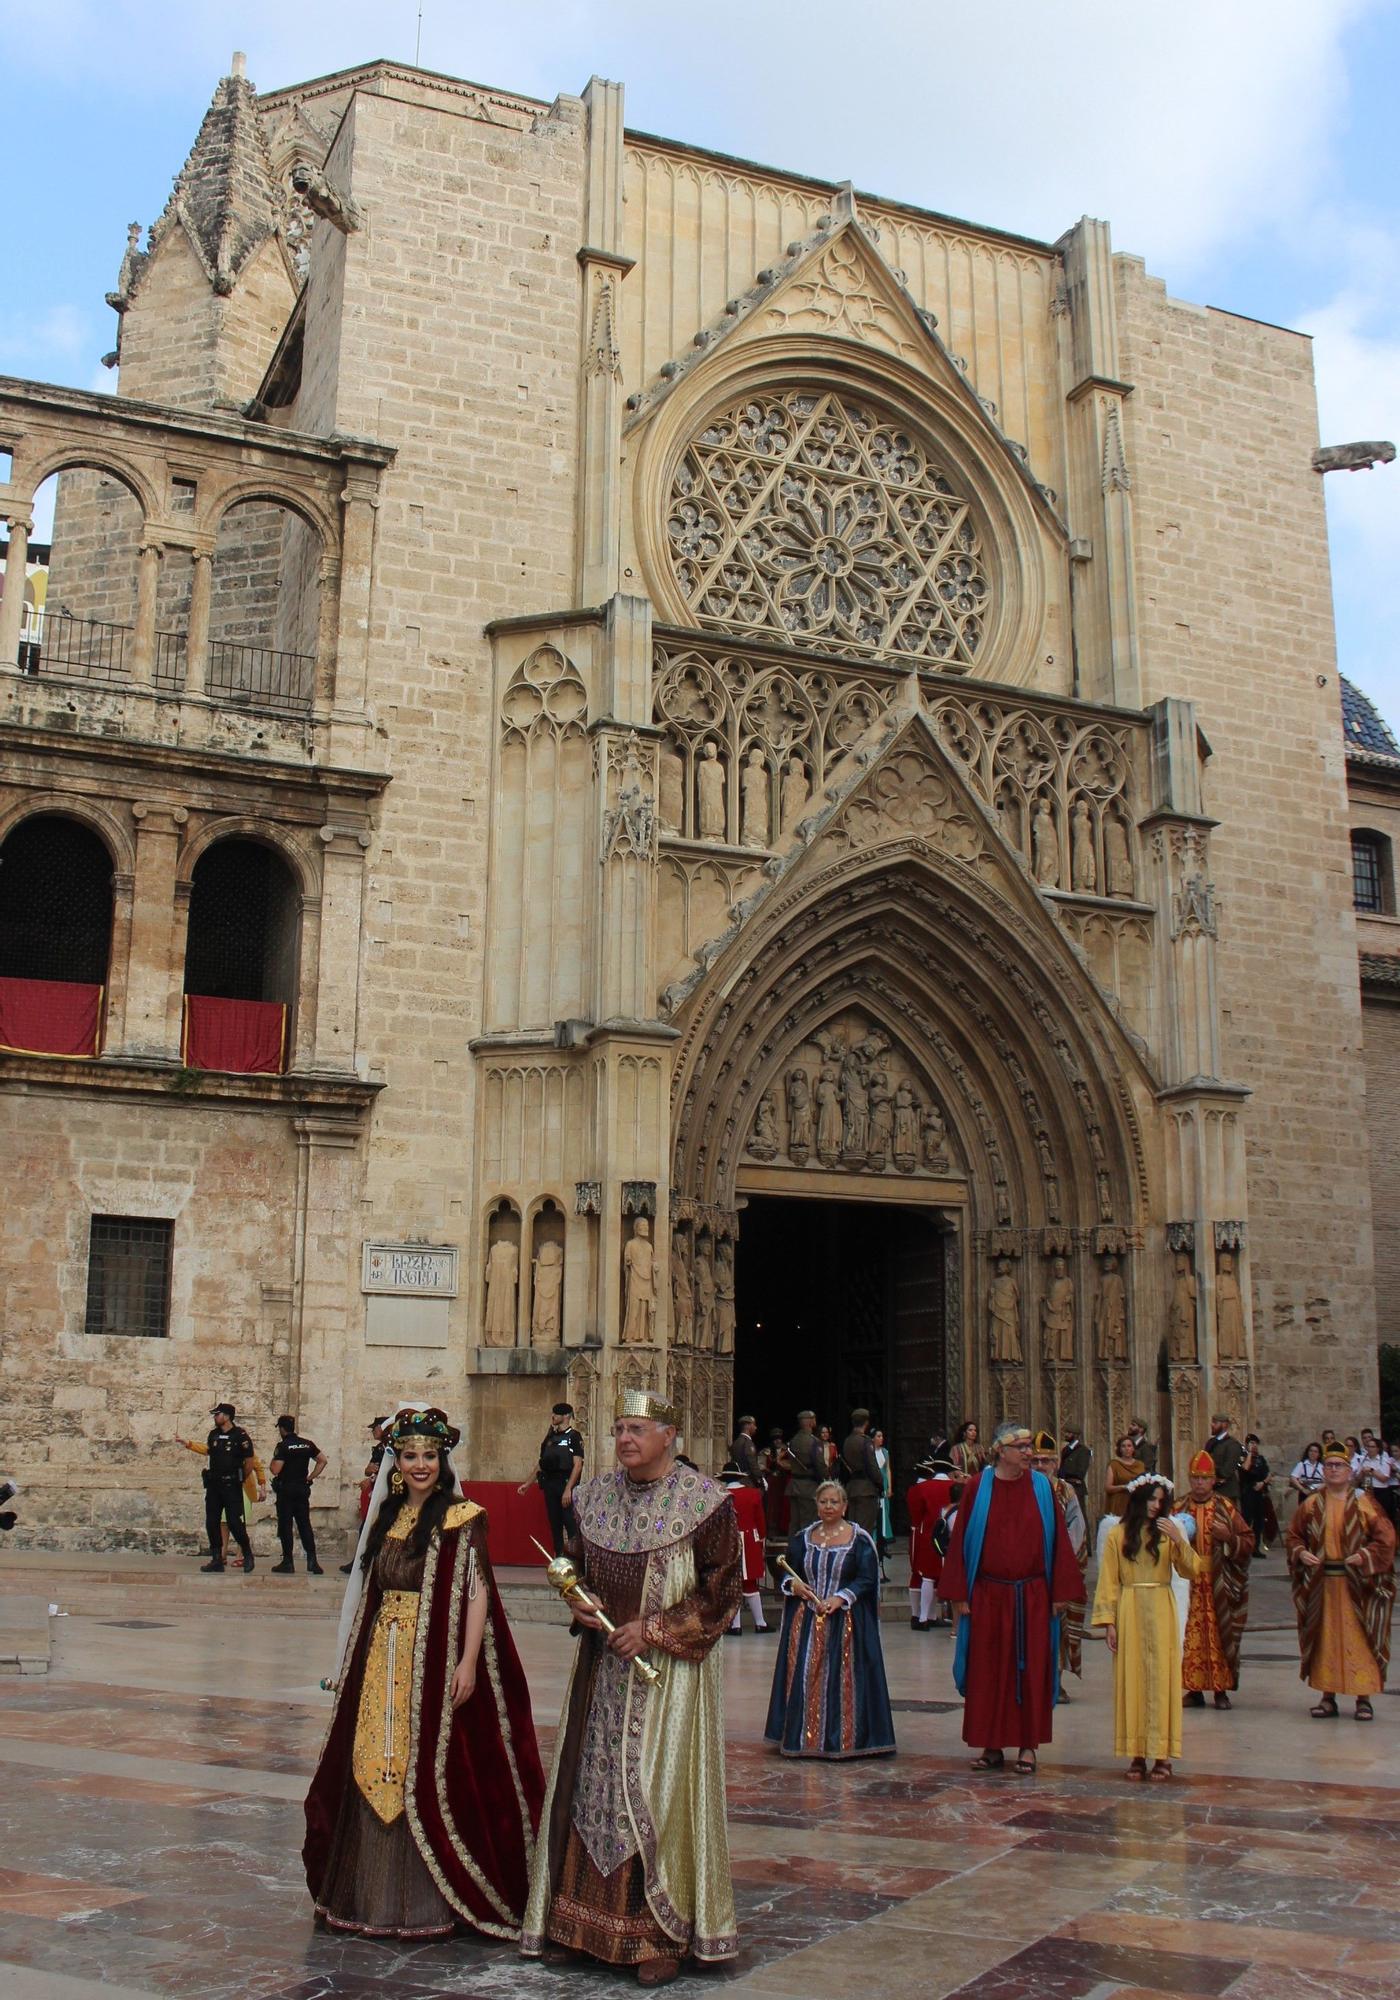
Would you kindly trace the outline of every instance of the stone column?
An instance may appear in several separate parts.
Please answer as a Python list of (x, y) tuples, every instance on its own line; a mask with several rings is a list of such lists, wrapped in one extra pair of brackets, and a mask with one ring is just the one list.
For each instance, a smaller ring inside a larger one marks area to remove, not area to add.
[(621, 283), (635, 261), (623, 254), (623, 87), (594, 77), (584, 92), (587, 121), (585, 243), (577, 255), (581, 271), (581, 364), (582, 386), (579, 452), (576, 598), (581, 605), (600, 605), (611, 599), (620, 588), (622, 411), (623, 399), (619, 325)]
[(163, 545), (148, 540), (141, 546), (139, 554), (137, 599), (130, 668), (132, 684), (149, 687), (154, 675), (157, 607), (161, 563), (164, 555)]
[[(334, 712), (358, 720), (364, 708), (367, 687), (369, 627), (376, 515), (378, 510), (377, 471), (373, 466), (355, 463), (347, 466), (346, 484), (340, 496), (343, 510), (333, 665), (328, 675)], [(317, 695), (322, 687), (324, 628), (318, 631)]]
[(207, 690), (213, 553), (211, 549), (195, 549), (192, 556), (191, 593), (188, 618), (184, 694), (201, 698)]
[(187, 809), (137, 802), (131, 808), (136, 830), (124, 1025), (121, 1047), (114, 1052), (133, 1057), (178, 1060), (183, 961), (175, 946), (177, 908), (176, 881), (180, 847), (188, 815)]
[(351, 1309), (360, 1299), (354, 1288), (354, 1244), (352, 1239), (360, 1176), (358, 1121), (329, 1114), (307, 1114), (294, 1121), (299, 1147), (288, 1378), (296, 1386), (295, 1406), (302, 1428), (334, 1456), (334, 1475), (325, 1485), (313, 1488), (313, 1504), (334, 1508), (360, 1469), (359, 1436), (365, 1416), (358, 1410), (345, 1413), (343, 1398), (346, 1345), (361, 1332), (351, 1322)]
[[(354, 826), (328, 823), (318, 831), (323, 851), (313, 1068), (324, 1071), (354, 1072), (355, 1066), (365, 850), (370, 846), (371, 834)], [(300, 1052), (303, 1042), (299, 1033), (296, 1044)]]
[(0, 599), (0, 667), (17, 668), (23, 612), (28, 542), (34, 523), (25, 514), (8, 515), (9, 534), (3, 595)]

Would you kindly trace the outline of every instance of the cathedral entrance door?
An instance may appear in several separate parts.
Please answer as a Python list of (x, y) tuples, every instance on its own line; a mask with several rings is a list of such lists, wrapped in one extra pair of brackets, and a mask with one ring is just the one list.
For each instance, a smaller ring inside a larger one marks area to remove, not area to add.
[(957, 1241), (948, 1212), (922, 1204), (753, 1195), (742, 1208), (736, 1269), (735, 1415), (751, 1413), (758, 1418), (761, 1440), (777, 1425), (791, 1435), (799, 1408), (812, 1407), (840, 1445), (853, 1407), (868, 1407), (892, 1454), (896, 1525), (904, 1526), (903, 1495), (934, 1428), (948, 1420), (948, 1358), (959, 1337), (949, 1325), (948, 1269)]

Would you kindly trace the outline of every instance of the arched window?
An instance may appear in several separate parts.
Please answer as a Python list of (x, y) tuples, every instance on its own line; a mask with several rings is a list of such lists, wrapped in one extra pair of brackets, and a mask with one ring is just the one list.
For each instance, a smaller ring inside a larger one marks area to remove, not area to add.
[(296, 989), (299, 940), (300, 896), (290, 868), (271, 846), (253, 839), (230, 837), (214, 843), (196, 863), (192, 882), (186, 953), (184, 1059), (190, 1068), (243, 1072), (278, 1072), (284, 1069), (291, 1008)]
[(105, 844), (89, 827), (64, 815), (40, 813), (18, 822), (0, 847), (0, 1046), (16, 1051), (90, 1057), (99, 1052), (112, 925), (112, 861)]
[(1370, 829), (1355, 829), (1351, 835), (1354, 908), (1361, 914), (1393, 914), (1395, 909), (1391, 843), (1385, 836)]

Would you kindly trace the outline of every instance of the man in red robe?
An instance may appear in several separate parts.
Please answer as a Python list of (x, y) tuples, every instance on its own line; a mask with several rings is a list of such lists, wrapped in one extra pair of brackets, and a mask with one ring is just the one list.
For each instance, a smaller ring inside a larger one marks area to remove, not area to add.
[(1022, 1424), (1002, 1423), (993, 1435), (993, 1463), (969, 1482), (963, 1494), (940, 1584), (940, 1596), (954, 1606), (959, 1618), (959, 1655), (964, 1664), (964, 1741), (982, 1750), (971, 1769), (991, 1772), (1005, 1767), (1004, 1745), (1017, 1745), (1016, 1773), (1034, 1775), (1038, 1745), (1051, 1740), (1058, 1661), (1052, 1619), (1084, 1601), (1085, 1586), (1063, 1517), (1044, 1475), (1031, 1471), (1032, 1433)]
[[(756, 1633), (766, 1633), (772, 1629), (766, 1621), (761, 1595), (765, 1571), (765, 1533), (766, 1523), (764, 1498), (754, 1482), (732, 1458), (721, 1470), (719, 1483), (729, 1491), (738, 1525), (742, 1571), (743, 1603), (748, 1606)], [(732, 1635), (741, 1633), (741, 1607), (736, 1607), (729, 1630)]]

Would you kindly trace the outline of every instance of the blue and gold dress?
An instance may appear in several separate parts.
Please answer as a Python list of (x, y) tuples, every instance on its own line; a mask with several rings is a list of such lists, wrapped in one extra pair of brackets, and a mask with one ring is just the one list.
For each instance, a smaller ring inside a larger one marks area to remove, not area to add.
[(841, 1598), (843, 1610), (821, 1616), (784, 1581), (786, 1601), (764, 1740), (787, 1756), (835, 1759), (894, 1754), (896, 1746), (879, 1631), (879, 1566), (875, 1542), (865, 1530), (854, 1525), (850, 1542), (823, 1547), (811, 1527), (791, 1537), (786, 1559), (820, 1599)]

